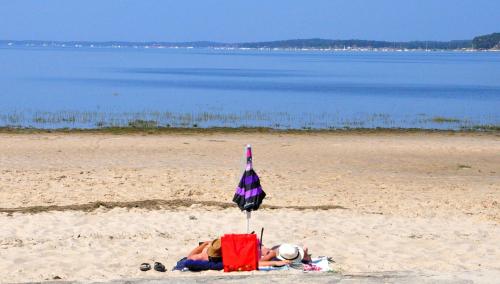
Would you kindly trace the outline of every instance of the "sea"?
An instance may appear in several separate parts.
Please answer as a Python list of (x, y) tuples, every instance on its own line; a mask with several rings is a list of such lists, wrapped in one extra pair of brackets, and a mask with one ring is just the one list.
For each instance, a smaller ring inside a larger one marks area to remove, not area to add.
[(255, 50), (192, 48), (105, 48), (61, 47), (5, 47), (0, 47), (0, 127), (43, 128), (168, 127), (206, 128), (211, 127), (266, 127), (280, 129), (414, 128), (425, 129), (483, 129), (500, 126), (500, 52), (381, 51)]

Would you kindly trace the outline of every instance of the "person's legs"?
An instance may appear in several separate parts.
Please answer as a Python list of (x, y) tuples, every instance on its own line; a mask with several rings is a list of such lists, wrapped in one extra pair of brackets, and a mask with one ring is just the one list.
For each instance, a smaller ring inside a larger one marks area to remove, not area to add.
[(192, 250), (187, 257), (188, 259), (193, 260), (208, 260), (208, 256), (207, 252), (208, 246), (210, 243), (211, 242), (205, 242), (200, 245)]

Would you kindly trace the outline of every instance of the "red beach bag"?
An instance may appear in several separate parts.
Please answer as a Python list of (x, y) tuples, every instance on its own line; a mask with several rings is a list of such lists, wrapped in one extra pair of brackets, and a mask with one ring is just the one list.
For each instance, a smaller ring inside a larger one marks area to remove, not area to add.
[(239, 271), (250, 271), (258, 269), (258, 242), (256, 234), (226, 234), (221, 239), (222, 255), (224, 272)]

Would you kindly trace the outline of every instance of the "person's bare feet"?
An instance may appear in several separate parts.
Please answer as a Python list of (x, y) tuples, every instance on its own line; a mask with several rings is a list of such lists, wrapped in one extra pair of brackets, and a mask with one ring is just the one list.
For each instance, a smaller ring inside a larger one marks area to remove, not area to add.
[(303, 260), (306, 261), (311, 261), (311, 256), (308, 252), (308, 248), (305, 246), (303, 246), (304, 255)]

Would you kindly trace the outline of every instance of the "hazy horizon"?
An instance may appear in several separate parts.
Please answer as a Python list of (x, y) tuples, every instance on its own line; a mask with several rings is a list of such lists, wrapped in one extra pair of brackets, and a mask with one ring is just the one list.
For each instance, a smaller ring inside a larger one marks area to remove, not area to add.
[[(0, 38), (0, 41), (38, 41), (42, 42), (46, 41), (61, 42), (97, 42), (95, 43), (104, 42), (122, 42), (139, 43), (152, 42), (175, 43), (187, 43), (206, 42), (226, 44), (248, 43), (263, 42), (287, 41), (292, 40), (313, 40), (317, 39), (324, 40), (338, 40), (343, 41), (356, 40), (369, 41), (392, 42), (423, 42), (427, 41), (431, 42), (439, 42), (462, 41), (466, 41), (474, 39), (472, 38), (462, 39), (440, 40), (418, 40), (396, 41), (385, 40), (383, 39), (377, 40), (366, 38), (324, 38), (314, 37), (312, 38), (297, 38), (275, 39), (263, 41), (251, 41), (229, 42), (210, 40), (203, 40), (181, 41), (162, 41), (156, 40), (140, 41), (118, 40), (65, 40), (43, 39), (18, 39)], [(480, 36), (485, 34), (479, 34), (475, 36)]]
[(500, 10), (500, 2), (489, 0), (464, 0), (460, 1), (448, 0), (437, 1), (429, 0), (409, 0), (405, 1), (387, 0), (372, 1), (352, 0), (314, 0), (310, 1), (286, 0), (265, 1), (261, 0), (250, 1), (226, 0), (203, 1), (187, 0), (180, 1), (168, 0), (163, 1), (155, 0), (146, 1), (126, 0), (100, 1), (96, 0), (74, 1), (48, 0), (44, 1), (25, 0), (3, 2), (0, 12), (0, 38), (8, 40), (101, 41), (117, 41), (144, 42), (148, 41), (177, 42), (208, 41), (230, 43), (319, 38), (326, 39), (352, 39), (386, 41), (443, 41), (472, 39), (474, 36), (496, 32), (500, 26), (500, 21), (495, 12)]

